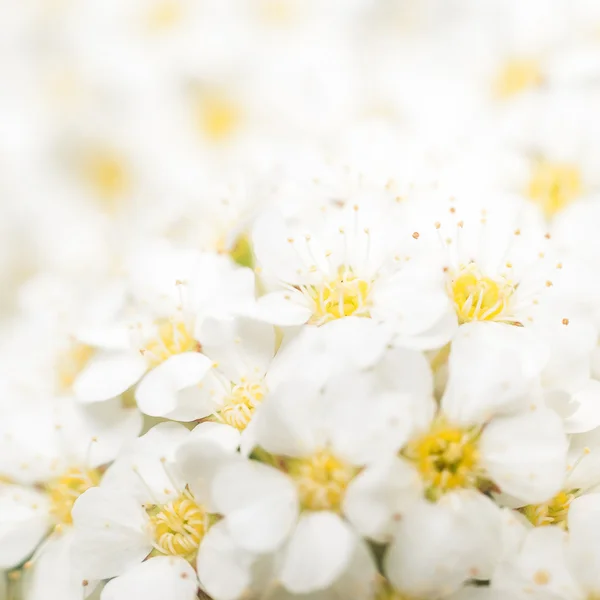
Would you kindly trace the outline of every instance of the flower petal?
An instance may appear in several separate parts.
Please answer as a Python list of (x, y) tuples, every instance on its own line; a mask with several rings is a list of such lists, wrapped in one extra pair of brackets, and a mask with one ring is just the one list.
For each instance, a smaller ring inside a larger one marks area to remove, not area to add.
[(196, 574), (191, 565), (184, 558), (174, 557), (162, 557), (158, 556), (150, 559), (132, 568), (122, 575), (108, 582), (102, 593), (102, 600), (131, 600), (135, 598), (144, 598), (144, 600), (163, 600), (167, 598), (171, 600), (196, 600), (198, 585)]
[(282, 544), (296, 520), (299, 508), (296, 488), (290, 479), (281, 472), (255, 461), (243, 461), (225, 465), (215, 477), (212, 488), (212, 495), (215, 506), (219, 512), (225, 516), (229, 534), (241, 548), (254, 552), (266, 552), (273, 551)]
[(324, 589), (332, 585), (347, 567), (352, 557), (357, 541), (356, 537), (350, 528), (338, 515), (325, 511), (320, 512), (308, 512), (303, 514), (284, 551), (280, 580), (283, 586), (293, 593), (302, 594)]
[(210, 370), (213, 364), (209, 358), (197, 352), (187, 352), (172, 356), (152, 370), (145, 376), (137, 387), (135, 395), (138, 405), (143, 412), (151, 416), (165, 416), (178, 408), (178, 394), (183, 391), (199, 383)]
[(121, 352), (100, 352), (92, 358), (76, 379), (73, 386), (73, 390), (78, 399), (83, 402), (88, 403), (105, 400), (119, 395), (136, 383), (143, 375), (147, 368), (147, 361), (138, 352), (125, 351)]
[(566, 458), (568, 445), (561, 418), (551, 409), (540, 408), (517, 415), (497, 418), (487, 425), (482, 434), (479, 445), (482, 465), (490, 477), (504, 492), (529, 504), (534, 504), (546, 501), (558, 492), (562, 486), (566, 467)]
[(101, 487), (95, 487), (84, 492), (75, 503), (72, 512), (75, 534), (72, 559), (74, 563), (86, 579), (103, 579), (120, 575), (143, 560), (152, 551), (152, 540), (147, 530), (147, 515), (138, 502), (132, 497), (119, 492), (105, 489)]

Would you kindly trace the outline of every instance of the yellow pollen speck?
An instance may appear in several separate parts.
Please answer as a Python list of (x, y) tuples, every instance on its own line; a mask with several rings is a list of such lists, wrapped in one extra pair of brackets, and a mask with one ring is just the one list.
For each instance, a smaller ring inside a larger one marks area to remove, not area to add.
[(225, 398), (223, 407), (220, 410), (218, 417), (224, 422), (240, 430), (244, 430), (248, 424), (256, 408), (261, 402), (266, 392), (265, 385), (261, 382), (247, 382), (234, 386), (230, 394)]
[(94, 348), (80, 342), (72, 341), (66, 349), (59, 354), (56, 363), (56, 367), (57, 383), (60, 391), (66, 391), (70, 389), (78, 375), (82, 372), (94, 354)]
[(539, 86), (543, 81), (539, 63), (537, 61), (529, 59), (510, 59), (503, 67), (498, 75), (494, 85), (494, 93), (500, 98), (505, 99), (515, 95), (527, 89)]
[(472, 264), (460, 269), (449, 285), (449, 293), (454, 303), (460, 324), (472, 321), (489, 320), (497, 319), (505, 311), (514, 288), (507, 280), (495, 280), (481, 274), (475, 266)]
[[(580, 170), (576, 165), (541, 160), (534, 164), (526, 193), (529, 198), (538, 204), (548, 218), (558, 213), (582, 194), (582, 187)], [(545, 237), (550, 238), (549, 233)]]
[(327, 281), (318, 286), (309, 286), (303, 289), (304, 293), (313, 301), (313, 316), (309, 322), (318, 325), (336, 319), (349, 316), (369, 317), (368, 298), (371, 283), (357, 277), (350, 268), (340, 267), (338, 271), (338, 277), (331, 281)]
[(197, 504), (191, 492), (185, 490), (178, 498), (164, 505), (152, 508), (147, 511), (149, 515), (149, 525), (153, 534), (154, 546), (157, 553), (167, 555), (189, 558), (195, 554), (208, 528), (208, 515), (204, 507)]
[(477, 486), (479, 471), (479, 454), (477, 444), (480, 430), (476, 428), (463, 428), (452, 426), (442, 419), (437, 419), (427, 433), (409, 442), (402, 451), (403, 456), (413, 462), (422, 475), (426, 488), (426, 496), (431, 500), (436, 500), (446, 492), (459, 488), (471, 488)]
[(98, 485), (101, 477), (99, 471), (95, 469), (85, 469), (76, 467), (72, 467), (59, 477), (47, 484), (45, 488), (48, 494), (50, 501), (50, 512), (58, 526), (72, 523), (71, 511), (74, 504), (78, 497), (88, 489)]
[(567, 530), (567, 520), (569, 507), (572, 501), (577, 497), (578, 490), (561, 491), (547, 502), (536, 505), (528, 505), (520, 510), (534, 526), (541, 526), (553, 525)]
[(239, 109), (234, 102), (223, 93), (215, 91), (200, 94), (200, 97), (197, 102), (196, 115), (196, 120), (199, 131), (205, 137), (214, 142), (221, 142), (227, 140), (233, 134), (240, 124), (241, 116)]
[(156, 323), (157, 326), (156, 337), (147, 342), (141, 351), (151, 367), (155, 367), (174, 355), (192, 351), (200, 351), (200, 344), (195, 340), (182, 321), (161, 320)]
[(550, 575), (547, 571), (543, 570), (539, 570), (534, 573), (533, 579), (534, 581), (537, 585), (545, 585), (549, 583), (550, 579)]
[(287, 461), (288, 473), (296, 483), (302, 508), (309, 510), (325, 510), (340, 511), (346, 487), (357, 473), (356, 468), (346, 464), (327, 451), (320, 451), (305, 459), (291, 459)]

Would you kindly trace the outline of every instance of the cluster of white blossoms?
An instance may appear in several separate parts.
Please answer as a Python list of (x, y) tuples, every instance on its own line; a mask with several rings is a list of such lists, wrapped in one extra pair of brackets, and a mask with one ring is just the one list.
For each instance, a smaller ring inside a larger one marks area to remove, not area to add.
[(0, 20), (0, 201), (0, 600), (600, 600), (600, 2), (584, 0), (6, 0)]

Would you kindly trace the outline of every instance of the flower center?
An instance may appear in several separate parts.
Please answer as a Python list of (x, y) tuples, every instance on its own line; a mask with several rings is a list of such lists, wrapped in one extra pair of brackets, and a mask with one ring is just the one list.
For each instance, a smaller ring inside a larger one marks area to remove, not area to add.
[(245, 429), (253, 415), (255, 409), (261, 402), (265, 394), (265, 388), (263, 382), (246, 382), (234, 386), (230, 394), (225, 400), (224, 406), (220, 409), (220, 416), (223, 421), (229, 425), (241, 430)]
[(71, 510), (77, 498), (89, 488), (97, 486), (100, 482), (101, 477), (100, 472), (96, 469), (84, 469), (76, 467), (72, 467), (61, 476), (46, 485), (46, 490), (50, 499), (50, 512), (52, 516), (57, 524), (72, 524)]
[(166, 320), (157, 320), (157, 333), (156, 337), (150, 340), (140, 352), (146, 357), (150, 367), (155, 367), (174, 355), (192, 351), (199, 351), (199, 345), (182, 321)]
[(230, 137), (240, 123), (241, 117), (239, 110), (235, 104), (224, 94), (216, 91), (212, 91), (201, 95), (197, 103), (196, 121), (200, 132), (203, 136), (214, 142), (220, 142)]
[(232, 246), (228, 247), (225, 240), (225, 236), (217, 242), (217, 252), (224, 254), (228, 254), (234, 262), (241, 266), (253, 268), (254, 264), (254, 257), (251, 243), (249, 235), (245, 233), (241, 233), (235, 240)]
[(205, 509), (197, 504), (191, 492), (185, 490), (178, 498), (160, 507), (152, 507), (148, 512), (153, 533), (155, 551), (162, 554), (176, 556), (189, 557), (195, 553), (208, 528), (208, 515)]
[(495, 82), (495, 91), (497, 96), (504, 99), (509, 98), (529, 88), (533, 88), (542, 84), (543, 79), (539, 63), (531, 59), (511, 59), (502, 68)]
[(310, 322), (319, 325), (332, 320), (349, 316), (369, 317), (367, 302), (370, 286), (368, 282), (357, 277), (350, 268), (340, 267), (338, 271), (338, 277), (331, 281), (325, 283), (319, 287), (313, 286), (306, 289), (314, 304), (313, 317)]
[(536, 505), (529, 505), (521, 509), (521, 511), (533, 525), (538, 526), (555, 525), (566, 530), (568, 513), (571, 502), (577, 497), (578, 490), (561, 491), (549, 501), (545, 503)]
[(460, 269), (457, 275), (451, 282), (449, 291), (454, 303), (460, 324), (472, 321), (493, 320), (503, 313), (514, 290), (513, 286), (506, 281), (497, 281), (483, 275), (471, 265)]
[(303, 459), (291, 459), (287, 461), (288, 473), (295, 481), (302, 507), (307, 510), (327, 510), (340, 511), (346, 487), (357, 473), (356, 468), (346, 464), (327, 451), (319, 451), (309, 458)]
[(581, 195), (582, 191), (581, 176), (579, 168), (573, 164), (544, 161), (539, 161), (534, 165), (526, 195), (538, 204), (547, 217), (552, 217)]
[(113, 151), (108, 149), (99, 149), (92, 152), (84, 159), (83, 166), (83, 176), (86, 182), (109, 209), (114, 209), (117, 199), (125, 194), (129, 186), (129, 177), (124, 162), (123, 158)]
[(422, 476), (426, 489), (425, 493), (427, 498), (434, 501), (447, 492), (455, 489), (476, 487), (479, 476), (479, 454), (477, 444), (479, 433), (479, 428), (469, 428), (465, 429), (449, 425), (442, 420), (438, 420), (426, 434), (408, 443), (401, 453), (416, 465)]
[(59, 354), (56, 363), (56, 373), (59, 390), (64, 392), (70, 389), (77, 377), (85, 367), (94, 354), (94, 348), (85, 344), (74, 341), (70, 343), (69, 347)]
[(149, 12), (147, 18), (147, 23), (148, 27), (151, 31), (158, 32), (165, 31), (173, 27), (183, 17), (181, 3), (176, 0), (163, 0), (156, 3)]

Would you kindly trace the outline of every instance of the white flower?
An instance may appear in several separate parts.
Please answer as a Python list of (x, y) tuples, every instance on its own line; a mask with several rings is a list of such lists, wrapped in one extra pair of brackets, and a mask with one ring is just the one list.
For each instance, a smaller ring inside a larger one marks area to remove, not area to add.
[(188, 562), (194, 559), (204, 536), (211, 524), (212, 503), (201, 486), (190, 488), (183, 479), (176, 461), (177, 451), (185, 444), (193, 444), (201, 457), (194, 465), (198, 479), (211, 473), (210, 457), (233, 452), (239, 443), (239, 437), (233, 429), (214, 423), (201, 424), (191, 434), (182, 424), (164, 423), (156, 426), (133, 443), (108, 470), (100, 486), (89, 490), (80, 497), (73, 508), (75, 536), (72, 560), (87, 577), (101, 579), (117, 577), (111, 585), (114, 594), (123, 594), (148, 572), (149, 567), (142, 568), (139, 564), (150, 557), (167, 557), (170, 561), (157, 561), (157, 586), (174, 586), (182, 599), (187, 599), (192, 583), (176, 583), (182, 572), (192, 577)]
[(259, 266), (266, 274), (277, 277), (277, 288), (259, 299), (259, 307), (265, 319), (279, 325), (324, 324), (333, 320), (352, 316), (384, 321), (404, 340), (427, 347), (442, 346), (450, 337), (453, 331), (450, 302), (443, 285), (443, 272), (432, 269), (414, 253), (413, 238), (404, 225), (399, 232), (394, 226), (398, 202), (385, 189), (361, 191), (355, 198), (325, 199), (315, 215), (310, 211), (304, 218), (286, 221), (281, 215), (270, 213), (258, 218), (253, 233), (253, 242)]
[[(29, 600), (42, 600), (48, 588), (58, 590), (65, 599), (78, 600), (92, 592), (97, 582), (87, 579), (71, 561), (70, 550), (72, 542), (72, 508), (78, 496), (90, 488), (99, 484), (105, 465), (115, 458), (126, 443), (136, 438), (141, 428), (141, 417), (135, 409), (122, 409), (117, 399), (89, 407), (81, 406), (74, 398), (63, 397), (43, 399), (4, 416), (2, 422), (2, 460), (0, 466), (0, 473), (17, 483), (1, 484), (0, 501), (2, 505), (0, 545), (2, 549), (1, 564), (2, 568), (13, 568), (26, 561), (25, 597)], [(37, 416), (32, 420), (32, 410)]]
[(199, 354), (198, 328), (207, 315), (225, 316), (233, 312), (247, 310), (254, 298), (254, 277), (250, 270), (234, 266), (227, 257), (175, 250), (160, 246), (142, 251), (132, 259), (132, 287), (137, 297), (134, 309), (134, 317), (125, 322), (117, 323), (112, 337), (107, 337), (105, 330), (90, 333), (99, 348), (78, 377), (74, 385), (75, 394), (84, 402), (95, 402), (123, 392), (132, 386), (148, 371), (152, 371), (154, 380), (171, 399), (179, 393), (200, 381), (212, 364), (210, 360)]
[(492, 577), (492, 588), (517, 598), (558, 598), (566, 600), (586, 600), (596, 597), (600, 592), (600, 583), (597, 547), (600, 537), (596, 519), (600, 510), (600, 498), (598, 494), (591, 494), (574, 499), (569, 509), (567, 534), (563, 529), (551, 526), (534, 528), (528, 533), (518, 554), (501, 563)]
[[(416, 473), (393, 455), (405, 441), (411, 425), (407, 405), (424, 399), (410, 394), (394, 394), (369, 375), (349, 372), (329, 380), (323, 393), (306, 381), (298, 380), (280, 384), (264, 401), (253, 422), (253, 431), (257, 457), (263, 457), (271, 466), (252, 461), (237, 460), (222, 466), (213, 480), (212, 497), (219, 512), (224, 515), (218, 539), (212, 539), (213, 551), (222, 548), (228, 559), (238, 565), (238, 581), (224, 571), (205, 571), (199, 560), (199, 579), (211, 595), (223, 590), (223, 598), (234, 598), (253, 577), (249, 572), (254, 563), (263, 560), (259, 555), (277, 554), (271, 576), (292, 593), (309, 593), (351, 584), (353, 574), (362, 578), (353, 591), (359, 597), (370, 597), (373, 571), (372, 560), (362, 547), (358, 532), (380, 539), (388, 525), (387, 513), (419, 497), (421, 490)], [(372, 496), (373, 480), (391, 480), (399, 496)], [(349, 568), (357, 551), (362, 558), (357, 566)], [(365, 423), (364, 415), (369, 412), (369, 422)]]

